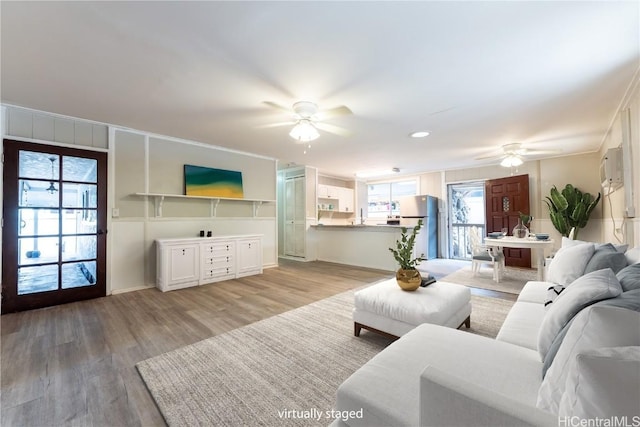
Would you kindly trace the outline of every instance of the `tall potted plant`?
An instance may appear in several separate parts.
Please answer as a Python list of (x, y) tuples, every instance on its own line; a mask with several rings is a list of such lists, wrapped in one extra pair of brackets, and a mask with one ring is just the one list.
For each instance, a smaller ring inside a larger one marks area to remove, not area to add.
[(546, 197), (545, 202), (549, 208), (550, 218), (554, 226), (563, 236), (568, 237), (572, 229), (574, 230), (573, 239), (577, 239), (579, 229), (584, 228), (587, 223), (591, 213), (598, 203), (601, 197), (600, 193), (595, 197), (589, 193), (585, 193), (568, 183), (561, 192), (554, 185), (550, 191), (550, 195)]
[(421, 285), (421, 276), (416, 267), (425, 255), (423, 253), (418, 257), (414, 258), (413, 253), (416, 237), (423, 224), (421, 218), (413, 229), (411, 235), (408, 235), (408, 231), (406, 227), (402, 227), (402, 231), (400, 240), (396, 240), (396, 244), (395, 248), (389, 248), (400, 267), (396, 273), (396, 279), (398, 284), (403, 290), (410, 291), (416, 290)]

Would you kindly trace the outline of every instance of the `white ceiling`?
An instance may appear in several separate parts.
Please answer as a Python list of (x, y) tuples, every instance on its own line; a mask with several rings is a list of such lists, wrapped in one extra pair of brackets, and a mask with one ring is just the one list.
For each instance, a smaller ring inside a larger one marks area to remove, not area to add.
[[(355, 171), (399, 167), (404, 174), (491, 164), (498, 162), (474, 160), (493, 153), (504, 144), (516, 141), (533, 150), (562, 149), (564, 154), (597, 151), (640, 62), (639, 2), (635, 1), (552, 2), (34, 2), (1, 2), (1, 102), (198, 141), (277, 158), (283, 162), (316, 166), (323, 173), (351, 178)], [(266, 105), (265, 100), (288, 106), (299, 100), (312, 100), (324, 109), (346, 104), (354, 114), (327, 121), (353, 131), (349, 138), (322, 133), (308, 154), (288, 136), (289, 127), (259, 128), (266, 124), (290, 120), (286, 114)], [(409, 132), (426, 129), (432, 134), (424, 139), (410, 139)]]

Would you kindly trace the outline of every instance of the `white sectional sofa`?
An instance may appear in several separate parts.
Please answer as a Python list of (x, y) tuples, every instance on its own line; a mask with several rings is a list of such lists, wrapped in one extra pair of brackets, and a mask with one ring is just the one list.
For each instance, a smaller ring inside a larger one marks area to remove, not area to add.
[[(577, 420), (626, 416), (627, 423), (640, 422), (640, 247), (621, 255), (611, 255), (611, 247), (583, 242), (582, 248), (572, 242), (565, 242), (549, 268), (548, 282), (528, 281), (507, 317), (495, 340), (451, 328), (427, 324), (420, 325), (392, 344), (359, 369), (338, 388), (336, 408), (341, 413), (355, 416), (336, 420), (331, 426), (505, 426), (526, 425), (547, 426), (570, 425)], [(554, 299), (562, 284), (566, 287)], [(608, 263), (615, 268), (599, 268)]]

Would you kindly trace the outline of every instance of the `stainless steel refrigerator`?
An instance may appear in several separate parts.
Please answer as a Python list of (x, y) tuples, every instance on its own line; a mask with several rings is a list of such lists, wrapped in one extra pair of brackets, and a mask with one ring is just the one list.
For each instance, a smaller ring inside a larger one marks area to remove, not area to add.
[(423, 222), (423, 226), (419, 234), (416, 239), (416, 253), (424, 253), (424, 259), (432, 259), (438, 257), (438, 200), (436, 197), (427, 195), (420, 195), (418, 196), (407, 196), (400, 199), (400, 225), (408, 227), (414, 227), (421, 218)]

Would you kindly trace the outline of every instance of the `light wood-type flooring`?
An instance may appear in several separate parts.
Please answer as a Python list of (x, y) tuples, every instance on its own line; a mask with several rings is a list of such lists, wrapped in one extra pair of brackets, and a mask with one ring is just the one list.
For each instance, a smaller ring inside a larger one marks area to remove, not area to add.
[(391, 275), (387, 272), (320, 262), (304, 263), (280, 260), (280, 267), (265, 270), (264, 274), (192, 288), (164, 293), (154, 289), (138, 291), (32, 311), (1, 316), (1, 397), (0, 426), (50, 426), (54, 425), (143, 426), (165, 425), (163, 419), (134, 367), (137, 362), (148, 358), (360, 286)]
[[(138, 291), (32, 311), (1, 316), (1, 395), (0, 426), (52, 426), (57, 425), (90, 426), (149, 426), (164, 425), (164, 421), (134, 367), (137, 362), (210, 337), (392, 275), (388, 272), (321, 262), (302, 263), (280, 259), (278, 268), (266, 269), (262, 275), (164, 293), (154, 289)], [(482, 296), (502, 297), (498, 293), (487, 291)]]

